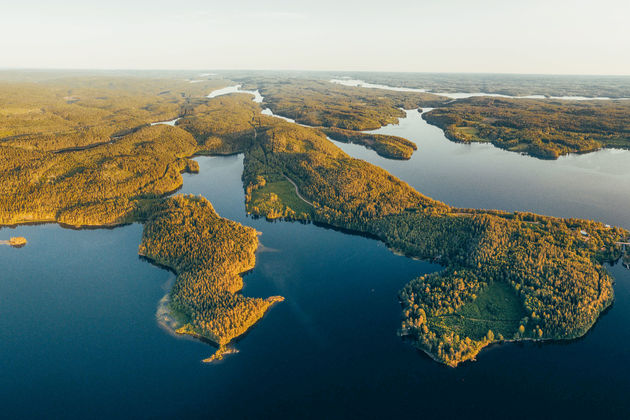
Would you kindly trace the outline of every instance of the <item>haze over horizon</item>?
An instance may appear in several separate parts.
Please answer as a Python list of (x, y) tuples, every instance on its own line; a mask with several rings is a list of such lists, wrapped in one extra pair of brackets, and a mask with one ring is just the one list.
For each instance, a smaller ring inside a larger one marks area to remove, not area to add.
[(231, 4), (220, 2), (186, 1), (175, 4), (163, 0), (126, 2), (113, 0), (104, 5), (70, 0), (51, 4), (42, 0), (26, 0), (19, 3), (5, 4), (0, 19), (0, 47), (3, 51), (0, 68), (113, 69), (251, 69), (484, 73), (630, 75), (630, 34), (626, 24), (630, 3), (621, 0), (544, 2), (539, 0), (519, 4), (490, 0), (472, 3), (460, 0), (441, 1), (400, 1), (386, 7), (352, 0), (341, 3), (325, 0), (317, 2), (274, 0), (264, 4), (249, 0)]

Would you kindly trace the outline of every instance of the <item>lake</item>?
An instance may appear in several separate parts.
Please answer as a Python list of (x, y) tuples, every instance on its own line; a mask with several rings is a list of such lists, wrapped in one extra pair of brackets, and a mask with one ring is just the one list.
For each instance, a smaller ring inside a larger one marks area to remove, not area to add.
[[(481, 351), (477, 361), (452, 369), (436, 363), (396, 336), (401, 314), (396, 292), (413, 277), (440, 269), (438, 265), (397, 256), (376, 240), (311, 225), (255, 219), (246, 216), (241, 178), (243, 157), (199, 157), (200, 174), (184, 176), (183, 193), (203, 194), (220, 214), (263, 232), (255, 269), (245, 276), (245, 294), (252, 296), (283, 295), (287, 300), (278, 304), (234, 346), (241, 352), (213, 365), (201, 364), (215, 349), (195, 340), (171, 336), (156, 323), (155, 312), (172, 274), (137, 257), (142, 225), (134, 224), (114, 229), (72, 230), (49, 224), (0, 229), (0, 239), (23, 235), (30, 243), (20, 250), (0, 245), (0, 403), (5, 417), (117, 418), (121, 417), (262, 418), (281, 415), (287, 417), (453, 417), (508, 416), (515, 419), (536, 416), (565, 417), (604, 416), (627, 417), (630, 409), (626, 391), (630, 388), (630, 328), (630, 272), (618, 264), (610, 268), (616, 279), (614, 304), (585, 337), (571, 342), (504, 344)], [(389, 161), (360, 146), (336, 143), (350, 154), (380, 165), (427, 195), (456, 206), (532, 211), (557, 216), (591, 218), (630, 228), (630, 153), (612, 150), (545, 161), (497, 149), (487, 144), (464, 145), (446, 141), (440, 129), (425, 123), (415, 110), (398, 124), (381, 128), (378, 132), (403, 136), (419, 144), (411, 161)]]
[[(388, 90), (402, 92), (409, 92), (432, 93), (436, 95), (444, 96), (453, 99), (461, 99), (473, 97), (483, 97), (481, 96), (504, 98), (529, 99), (546, 99), (569, 100), (579, 101), (602, 100), (611, 100), (612, 98), (608, 97), (563, 96), (550, 96), (540, 94), (516, 96), (493, 93), (481, 92), (436, 92), (425, 89), (414, 88), (396, 87), (380, 84), (369, 83), (362, 80), (349, 78), (336, 78), (329, 80), (332, 83), (353, 87), (357, 87)], [(628, 100), (629, 98), (614, 98), (616, 100)]]

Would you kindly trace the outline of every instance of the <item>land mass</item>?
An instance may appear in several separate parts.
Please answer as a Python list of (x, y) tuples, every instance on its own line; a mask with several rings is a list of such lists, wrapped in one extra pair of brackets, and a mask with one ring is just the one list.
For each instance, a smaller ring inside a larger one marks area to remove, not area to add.
[[(197, 154), (244, 154), (243, 184), (247, 211), (255, 216), (317, 222), (375, 237), (407, 255), (442, 263), (444, 270), (413, 280), (399, 292), (404, 315), (399, 332), (440, 362), (452, 366), (475, 357), (487, 344), (508, 339), (568, 339), (582, 336), (613, 301), (612, 279), (602, 264), (621, 258), (628, 231), (585, 220), (555, 218), (526, 213), (455, 208), (427, 197), (380, 168), (347, 155), (327, 138), (331, 133), (375, 149), (388, 142), (389, 154), (403, 157), (412, 146), (399, 138), (368, 137), (360, 131), (396, 122), (403, 109), (434, 105), (450, 112), (460, 106), (435, 95), (350, 88), (312, 81), (247, 79), (248, 88), (258, 88), (273, 111), (314, 127), (306, 127), (261, 114), (262, 109), (247, 93), (207, 98), (207, 91), (233, 82), (212, 80), (187, 86), (175, 81), (141, 80), (118, 93), (119, 81), (97, 79), (42, 82), (24, 96), (13, 94), (0, 108), (13, 130), (0, 140), (0, 194), (0, 225), (42, 221), (78, 226), (118, 225), (135, 221), (145, 223), (140, 253), (177, 273), (168, 305), (177, 322), (178, 332), (211, 340), (223, 349), (226, 344), (252, 326), (280, 296), (265, 299), (241, 296), (242, 273), (253, 267), (257, 239), (254, 230), (219, 217), (208, 201), (201, 197), (182, 196), (165, 198), (182, 185), (181, 171), (197, 172), (198, 166), (190, 157)], [(96, 121), (101, 133), (71, 129), (62, 120)], [(179, 115), (176, 125), (149, 125), (149, 120), (161, 121)], [(103, 95), (120, 95), (107, 100), (119, 105), (95, 106)], [(21, 92), (20, 85), (7, 84), (0, 91)], [(41, 100), (51, 104), (43, 114), (36, 109)], [(130, 123), (107, 125), (128, 114)]]
[(255, 264), (255, 253), (258, 243), (258, 237), (254, 229), (220, 217), (205, 198), (179, 195), (163, 201), (151, 209), (145, 220), (142, 240), (138, 253), (162, 266), (170, 267), (177, 275), (170, 294), (169, 306), (175, 325), (176, 332), (210, 340), (219, 346), (217, 358), (226, 351), (223, 347), (236, 337), (242, 334), (260, 319), (272, 304), (284, 300), (279, 295), (265, 299), (246, 297), (238, 293), (243, 287), (241, 274), (252, 269)]
[(20, 248), (26, 245), (28, 243), (27, 242), (26, 238), (22, 237), (12, 237), (8, 240), (0, 240), (0, 244), (3, 245), (9, 245), (16, 248)]
[(413, 152), (417, 150), (416, 144), (408, 140), (401, 137), (388, 135), (359, 132), (351, 130), (346, 130), (334, 127), (332, 128), (321, 128), (321, 131), (325, 133), (331, 139), (346, 143), (352, 143), (361, 145), (373, 150), (382, 157), (393, 159), (407, 160), (411, 158)]
[[(630, 98), (630, 76), (624, 76), (530, 75), (506, 74), (469, 74), (427, 73), (412, 73), (398, 72), (394, 73), (380, 72), (336, 72), (319, 76), (330, 79), (343, 77), (362, 80), (366, 82), (396, 87), (423, 89), (429, 92), (455, 93), (460, 92), (496, 94), (515, 96), (523, 96), (536, 95), (561, 97), (565, 96), (584, 97)], [(304, 77), (313, 77), (313, 75), (308, 75)]]
[[(618, 240), (629, 235), (624, 230), (585, 220), (559, 219), (531, 214), (454, 208), (426, 197), (378, 167), (350, 157), (334, 146), (318, 130), (281, 123), (269, 117), (259, 119), (257, 146), (245, 151), (244, 179), (247, 190), (247, 207), (250, 212), (264, 216), (266, 208), (280, 209), (292, 218), (314, 221), (372, 235), (410, 256), (440, 261), (446, 267), (444, 271), (414, 280), (400, 293), (405, 315), (400, 332), (411, 337), (418, 346), (440, 361), (452, 366), (475, 357), (482, 347), (504, 339), (567, 339), (582, 336), (613, 301), (612, 279), (602, 265), (621, 256)], [(295, 198), (293, 189), (285, 189), (282, 195), (274, 185), (286, 175), (298, 186), (301, 195), (314, 204), (312, 208), (298, 212), (290, 207)], [(508, 317), (501, 317), (501, 308), (490, 316), (483, 301), (495, 302), (498, 290), (507, 301)], [(480, 309), (473, 311), (469, 305), (477, 305)], [(588, 241), (583, 236), (582, 231), (588, 232)], [(467, 313), (480, 313), (476, 318)], [(482, 336), (478, 333), (488, 325)]]
[(462, 142), (490, 142), (497, 147), (546, 159), (554, 159), (569, 153), (584, 153), (596, 151), (604, 147), (630, 149), (630, 101), (573, 101), (518, 99), (479, 97), (456, 101), (422, 115), (426, 121), (443, 129), (447, 138)]

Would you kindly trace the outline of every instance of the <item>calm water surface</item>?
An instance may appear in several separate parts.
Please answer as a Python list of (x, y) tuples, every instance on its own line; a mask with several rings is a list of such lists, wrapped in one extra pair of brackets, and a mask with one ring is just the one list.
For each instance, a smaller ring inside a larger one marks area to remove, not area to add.
[[(273, 415), (317, 417), (488, 417), (540, 417), (629, 416), (630, 407), (627, 396), (630, 385), (630, 272), (619, 265), (609, 268), (617, 280), (615, 304), (583, 339), (570, 342), (542, 344), (510, 344), (493, 347), (479, 354), (478, 361), (454, 369), (442, 367), (395, 336), (401, 312), (395, 294), (411, 277), (437, 270), (439, 266), (394, 255), (377, 241), (311, 225), (257, 220), (245, 216), (242, 182), (242, 156), (199, 158), (200, 174), (185, 176), (183, 192), (205, 195), (221, 215), (248, 225), (262, 232), (256, 268), (245, 277), (245, 295), (257, 296), (283, 295), (287, 300), (277, 305), (235, 345), (241, 352), (211, 366), (199, 362), (214, 350), (206, 344), (171, 336), (157, 325), (154, 312), (172, 274), (137, 258), (142, 226), (136, 224), (109, 230), (71, 230), (52, 225), (0, 229), (0, 239), (21, 234), (30, 241), (24, 249), (0, 246), (0, 400), (3, 416), (52, 418), (119, 417), (265, 418)], [(588, 217), (630, 228), (630, 160), (627, 152), (606, 151), (547, 162), (502, 151), (489, 145), (464, 145), (448, 142), (437, 128), (427, 125), (414, 110), (399, 125), (381, 128), (381, 132), (406, 136), (420, 147), (409, 162), (386, 160), (358, 146), (340, 144), (349, 153), (382, 166), (431, 197), (459, 206), (529, 210), (559, 216)]]
[(334, 142), (351, 156), (365, 160), (384, 168), (428, 196), (459, 207), (502, 209), (512, 211), (529, 211), (559, 217), (577, 217), (598, 220), (630, 229), (630, 151), (625, 150), (607, 149), (583, 155), (572, 154), (555, 160), (543, 160), (499, 149), (490, 144), (464, 144), (448, 141), (440, 128), (428, 124), (417, 110), (409, 110), (399, 124), (386, 126), (371, 132), (401, 136), (416, 142), (418, 149), (409, 161), (390, 160), (378, 156), (375, 152), (358, 145)]

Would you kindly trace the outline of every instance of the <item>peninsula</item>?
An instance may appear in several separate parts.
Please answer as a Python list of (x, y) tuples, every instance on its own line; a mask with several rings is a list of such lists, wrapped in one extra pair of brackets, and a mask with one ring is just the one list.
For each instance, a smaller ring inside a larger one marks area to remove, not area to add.
[(258, 245), (258, 239), (255, 230), (218, 216), (209, 202), (202, 197), (180, 195), (166, 200), (151, 208), (145, 223), (139, 254), (175, 271), (177, 276), (170, 295), (171, 316), (176, 322), (176, 332), (210, 340), (219, 346), (218, 359), (225, 351), (224, 346), (234, 338), (242, 334), (262, 317), (265, 312), (272, 304), (284, 300), (278, 296), (265, 299), (245, 297), (238, 293), (243, 287), (241, 274), (254, 268), (255, 262), (255, 251)]

